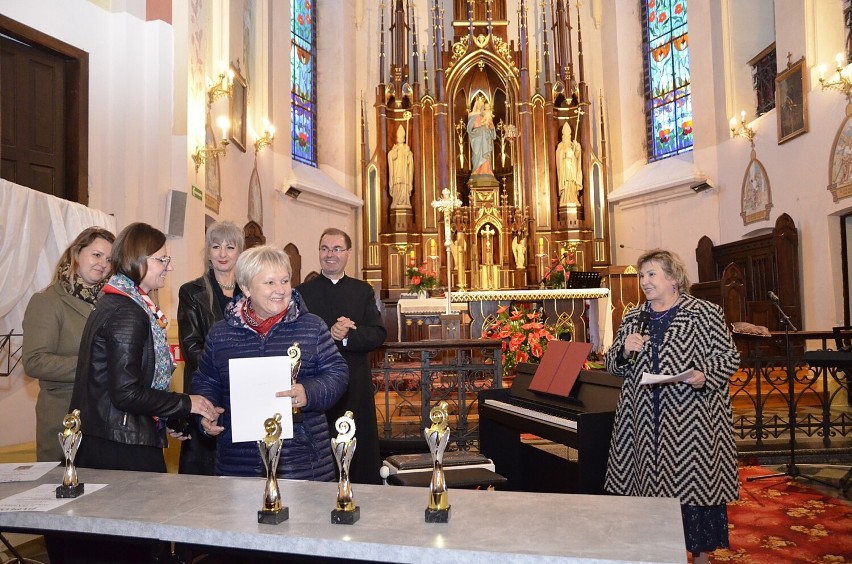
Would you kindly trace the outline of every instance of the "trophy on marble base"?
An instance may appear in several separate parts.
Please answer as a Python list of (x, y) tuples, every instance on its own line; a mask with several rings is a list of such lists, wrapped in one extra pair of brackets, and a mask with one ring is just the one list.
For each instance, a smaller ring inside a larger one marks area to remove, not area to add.
[(280, 437), (282, 430), (280, 413), (276, 413), (273, 417), (266, 419), (264, 423), (265, 437), (257, 442), (261, 457), (265, 467), (267, 475), (262, 506), (257, 515), (258, 523), (276, 525), (289, 519), (289, 508), (282, 505), (280, 492), (276, 476), (277, 468), (283, 441)]
[(446, 401), (441, 401), (437, 406), (431, 409), (430, 414), (431, 426), (423, 431), (429, 447), (433, 463), (433, 471), (430, 486), (429, 504), (425, 512), (425, 523), (445, 523), (449, 521), (451, 507), (448, 501), (448, 495), (445, 475), (442, 462), (443, 457), (450, 435), (448, 424), (448, 405)]
[(346, 411), (344, 415), (336, 419), (335, 428), (338, 433), (337, 437), (331, 439), (332, 450), (339, 469), (339, 477), (336, 507), (331, 513), (331, 524), (353, 524), (360, 519), (360, 508), (354, 504), (351, 483), (349, 477), (349, 468), (356, 449), (357, 441), (355, 434), (356, 429), (354, 421), (353, 411)]
[[(291, 385), (296, 385), (298, 374), (300, 370), (301, 362), (301, 351), (298, 342), (294, 342), (292, 346), (288, 348), (287, 352), (290, 359), (291, 369)], [(295, 406), (292, 410), (293, 422), (295, 423), (302, 422), (304, 417), (301, 408)]]
[(76, 409), (63, 418), (63, 431), (58, 434), (58, 439), (63, 451), (66, 463), (62, 484), (55, 489), (57, 498), (75, 498), (84, 494), (84, 484), (79, 482), (74, 461), (77, 451), (82, 440), (80, 411)]

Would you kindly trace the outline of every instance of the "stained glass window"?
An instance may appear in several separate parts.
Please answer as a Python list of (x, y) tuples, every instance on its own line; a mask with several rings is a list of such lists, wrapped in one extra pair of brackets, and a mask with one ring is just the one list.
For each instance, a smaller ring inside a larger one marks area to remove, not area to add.
[(693, 145), (693, 114), (691, 102), (691, 91), (688, 41), (687, 0), (643, 0), (643, 13), (646, 103), (646, 117), (648, 140), (648, 159), (654, 161), (691, 150)]
[(292, 0), (291, 27), (291, 110), (292, 156), (294, 160), (313, 166), (317, 166), (316, 139), (316, 11), (314, 4), (317, 0)]

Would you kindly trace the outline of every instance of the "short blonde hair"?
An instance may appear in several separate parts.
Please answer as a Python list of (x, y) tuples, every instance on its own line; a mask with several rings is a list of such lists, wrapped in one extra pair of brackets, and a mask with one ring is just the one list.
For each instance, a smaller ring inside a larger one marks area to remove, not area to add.
[(641, 255), (637, 261), (637, 269), (641, 270), (642, 266), (650, 262), (657, 262), (665, 273), (676, 282), (680, 294), (689, 294), (691, 284), (686, 271), (686, 266), (680, 257), (676, 253), (661, 249), (653, 249)]
[(236, 271), (235, 275), (237, 284), (243, 289), (248, 289), (253, 278), (259, 274), (263, 269), (269, 267), (276, 268), (280, 267), (286, 269), (288, 275), (292, 277), (292, 268), (288, 255), (281, 249), (268, 245), (262, 245), (250, 249), (240, 254), (236, 264)]

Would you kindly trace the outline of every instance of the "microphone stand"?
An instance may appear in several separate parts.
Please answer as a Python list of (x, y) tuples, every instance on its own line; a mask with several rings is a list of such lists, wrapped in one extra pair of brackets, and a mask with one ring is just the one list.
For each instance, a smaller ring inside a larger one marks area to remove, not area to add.
[(786, 471), (759, 476), (747, 477), (747, 482), (778, 477), (800, 478), (823, 484), (835, 488), (833, 484), (801, 473), (795, 461), (795, 454), (796, 446), (795, 437), (797, 414), (797, 401), (795, 397), (795, 368), (793, 364), (792, 351), (790, 341), (790, 331), (799, 331), (781, 306), (778, 299), (770, 292), (773, 304), (779, 313), (781, 321), (784, 326), (785, 342), (785, 354), (787, 370), (788, 390), (789, 449), (789, 460), (786, 466)]

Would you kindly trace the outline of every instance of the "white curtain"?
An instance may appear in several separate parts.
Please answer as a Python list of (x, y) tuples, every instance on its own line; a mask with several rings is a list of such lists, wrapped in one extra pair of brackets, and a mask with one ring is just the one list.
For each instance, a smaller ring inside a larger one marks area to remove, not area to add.
[(56, 264), (61, 254), (82, 230), (91, 226), (100, 226), (115, 232), (115, 218), (103, 212), (58, 198), (0, 179), (0, 332), (8, 334), (10, 330), (20, 333), (25, 309), (32, 294), (47, 286), (51, 281)]
[[(115, 232), (115, 219), (106, 213), (64, 200), (0, 179), (0, 334), (21, 333), (23, 316), (31, 296), (50, 284), (59, 256), (82, 230), (91, 226), (100, 226)], [(7, 366), (16, 364), (9, 377), (0, 378), (0, 447), (29, 443), (35, 440), (35, 399), (38, 389), (37, 383), (24, 374), (20, 356), (21, 337), (13, 337), (10, 342), (11, 346), (0, 350), (0, 367), (5, 373)]]

